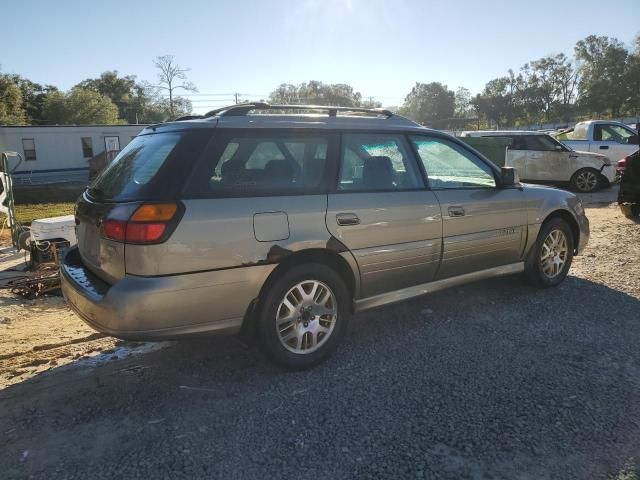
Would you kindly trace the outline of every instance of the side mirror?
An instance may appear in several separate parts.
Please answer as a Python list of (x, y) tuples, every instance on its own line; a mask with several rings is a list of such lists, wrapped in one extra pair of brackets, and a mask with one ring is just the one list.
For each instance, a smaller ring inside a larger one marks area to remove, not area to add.
[(638, 135), (633, 135), (628, 138), (628, 144), (634, 145), (638, 145), (639, 143), (639, 139)]
[(501, 187), (505, 188), (514, 186), (519, 184), (520, 180), (516, 169), (512, 167), (507, 167), (503, 166), (501, 169)]

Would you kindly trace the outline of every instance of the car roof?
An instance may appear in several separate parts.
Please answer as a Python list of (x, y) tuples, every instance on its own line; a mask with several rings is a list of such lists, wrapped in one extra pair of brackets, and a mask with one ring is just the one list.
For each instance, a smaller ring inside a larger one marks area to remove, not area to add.
[(533, 131), (515, 130), (487, 130), (485, 131), (467, 131), (461, 132), (461, 136), (474, 137), (504, 136), (511, 135), (517, 136), (518, 135), (548, 135), (548, 132)]
[[(211, 112), (204, 116), (190, 116), (174, 121), (147, 127), (143, 133), (149, 133), (153, 131), (200, 128), (245, 128), (249, 129), (260, 128), (295, 129), (302, 128), (337, 130), (414, 130), (418, 132), (436, 132), (402, 116), (398, 115), (386, 110), (354, 107), (310, 106), (283, 106), (263, 104), (259, 104), (254, 108), (249, 104), (228, 107)], [(287, 112), (293, 110), (294, 114)]]

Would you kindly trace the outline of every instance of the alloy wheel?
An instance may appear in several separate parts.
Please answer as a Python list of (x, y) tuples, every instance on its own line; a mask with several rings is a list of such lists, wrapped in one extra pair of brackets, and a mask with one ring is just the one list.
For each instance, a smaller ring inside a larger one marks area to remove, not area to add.
[(327, 342), (335, 327), (338, 314), (338, 308), (336, 297), (331, 289), (325, 284), (316, 280), (306, 280), (297, 284), (287, 292), (279, 305), (276, 315), (276, 328), (280, 342), (290, 352), (298, 354), (308, 354), (314, 352)]
[(576, 178), (575, 182), (578, 189), (583, 192), (588, 192), (593, 191), (596, 187), (598, 183), (598, 178), (596, 174), (591, 171), (587, 170), (580, 173)]
[(568, 242), (565, 233), (561, 230), (555, 229), (548, 234), (543, 243), (540, 258), (540, 262), (543, 273), (549, 278), (554, 278), (561, 274), (566, 264), (569, 252), (568, 247)]

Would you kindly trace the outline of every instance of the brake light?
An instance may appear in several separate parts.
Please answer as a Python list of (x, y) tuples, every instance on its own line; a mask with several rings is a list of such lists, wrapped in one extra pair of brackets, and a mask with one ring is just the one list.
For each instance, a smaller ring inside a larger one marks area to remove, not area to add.
[(128, 223), (126, 231), (126, 241), (136, 243), (145, 243), (154, 242), (160, 239), (166, 230), (166, 225), (163, 223)]
[(631, 157), (627, 156), (622, 159), (618, 161), (616, 166), (616, 170), (621, 173), (625, 172), (627, 165), (627, 163)]
[(119, 241), (125, 241), (126, 230), (127, 222), (125, 221), (110, 219), (108, 219), (103, 222), (101, 229), (101, 233), (103, 237), (114, 240)]
[(168, 204), (142, 204), (131, 214), (130, 207), (115, 208), (102, 223), (101, 233), (104, 238), (127, 243), (143, 244), (160, 243), (168, 237), (175, 227), (183, 210), (178, 204), (172, 203)]

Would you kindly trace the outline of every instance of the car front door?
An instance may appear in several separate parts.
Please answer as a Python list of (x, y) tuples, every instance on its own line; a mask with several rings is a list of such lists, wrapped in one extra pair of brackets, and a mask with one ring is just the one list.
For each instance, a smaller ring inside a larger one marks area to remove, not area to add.
[(521, 137), (529, 153), (526, 163), (526, 180), (546, 182), (556, 182), (569, 181), (575, 169), (571, 167), (572, 161), (577, 156), (559, 142), (548, 136), (544, 135), (526, 135)]
[(427, 190), (418, 165), (403, 135), (383, 133), (347, 133), (342, 136), (339, 176), (335, 192), (329, 195), (326, 221), (329, 231), (353, 253), (359, 266), (361, 278), (361, 296), (366, 297), (428, 282), (434, 278), (440, 261), (441, 249), (442, 222), (439, 204), (433, 192)]
[(449, 139), (436, 136), (411, 136), (412, 142), (426, 172), (429, 186), (439, 200), (443, 217), (443, 248), (442, 261), (436, 278), (441, 279), (521, 261), (526, 235), (526, 201), (525, 192), (518, 188), (500, 188), (497, 184), (494, 169), (484, 160), (463, 145)]
[(619, 125), (609, 124), (594, 124), (594, 141), (592, 151), (607, 156), (613, 164), (628, 155), (638, 150), (638, 137), (633, 130), (625, 128)]

